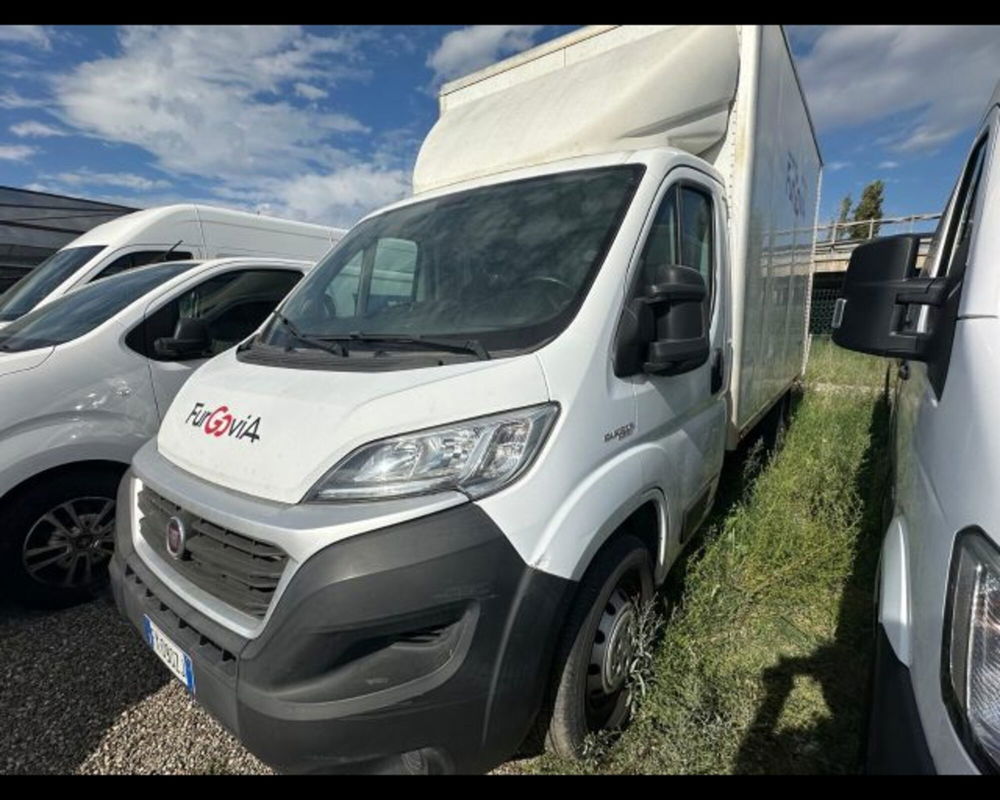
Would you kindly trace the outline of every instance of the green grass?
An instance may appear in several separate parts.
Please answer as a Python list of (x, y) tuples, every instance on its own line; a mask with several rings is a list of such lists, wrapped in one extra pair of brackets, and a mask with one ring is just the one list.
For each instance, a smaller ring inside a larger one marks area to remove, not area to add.
[(872, 630), (872, 591), (880, 537), (880, 504), (887, 485), (887, 402), (882, 392), (832, 391), (831, 385), (881, 387), (885, 379), (887, 362), (848, 353), (824, 341), (813, 342), (810, 367), (782, 447), (769, 457), (758, 447), (732, 457), (726, 467), (714, 513), (697, 540), (675, 567), (662, 595), (667, 620), (656, 648), (654, 685), (628, 728), (617, 741), (597, 748), (584, 763), (566, 763), (549, 754), (506, 764), (503, 772), (701, 773), (848, 773), (857, 771), (862, 742)]

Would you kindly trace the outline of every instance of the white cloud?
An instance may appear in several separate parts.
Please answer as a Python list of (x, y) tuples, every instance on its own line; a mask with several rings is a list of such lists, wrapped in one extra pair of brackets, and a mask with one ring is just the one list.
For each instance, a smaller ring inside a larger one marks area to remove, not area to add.
[(302, 82), (295, 83), (295, 91), (297, 95), (309, 100), (317, 100), (328, 96), (328, 92), (321, 88)]
[(276, 194), (284, 211), (294, 217), (330, 220), (330, 224), (348, 225), (354, 222), (367, 211), (403, 197), (410, 189), (410, 174), (401, 170), (380, 170), (367, 165), (355, 165), (324, 175), (303, 175), (277, 188)]
[(47, 50), (51, 49), (51, 38), (45, 27), (38, 25), (0, 25), (0, 42), (18, 44), (29, 44)]
[(816, 36), (811, 51), (797, 62), (816, 124), (823, 129), (856, 126), (903, 113), (911, 115), (885, 143), (896, 151), (916, 151), (936, 148), (980, 119), (1000, 71), (1000, 28), (988, 26), (841, 26), (828, 28)]
[(144, 192), (156, 189), (166, 189), (172, 185), (169, 181), (162, 179), (153, 179), (132, 173), (123, 172), (115, 173), (96, 172), (83, 168), (72, 172), (65, 172), (52, 176), (43, 176), (49, 178), (53, 178), (71, 186), (109, 186)]
[(352, 46), (347, 37), (315, 37), (289, 26), (201, 27), (186, 28), (126, 28), (121, 34), (122, 55), (90, 61), (55, 81), (56, 98), (66, 122), (102, 138), (136, 145), (150, 151), (163, 169), (221, 177), (288, 173), (307, 163), (333, 163), (340, 154), (325, 141), (332, 133), (365, 132), (363, 124), (346, 114), (297, 108), (278, 97), (284, 84), (323, 72), (323, 56), (349, 53)]
[(824, 165), (826, 170), (835, 172), (848, 167), (852, 166), (852, 162), (848, 161), (833, 161), (829, 163)]
[[(313, 35), (296, 26), (132, 27), (119, 31), (120, 53), (86, 62), (52, 80), (57, 114), (65, 125), (108, 142), (133, 144), (152, 154), (154, 167), (171, 174), (192, 175), (209, 183), (211, 192), (223, 203), (330, 224), (347, 224), (375, 206), (401, 196), (409, 187), (409, 176), (399, 159), (387, 158), (377, 143), (369, 164), (358, 156), (358, 135), (370, 133), (358, 119), (325, 103), (322, 110), (313, 103), (303, 109), (288, 100), (293, 94), (311, 101), (330, 96), (335, 81), (367, 78), (361, 46), (373, 34), (354, 29), (323, 36)], [(46, 177), (63, 185), (106, 186), (145, 192), (164, 189), (170, 183), (129, 173), (100, 173), (80, 170)], [(145, 204), (168, 192), (142, 195)]]
[(15, 161), (24, 161), (34, 155), (38, 151), (35, 147), (24, 145), (0, 145), (0, 160)]
[(12, 90), (7, 90), (0, 93), (0, 108), (6, 109), (25, 108), (36, 108), (45, 106), (47, 104), (45, 100), (37, 98), (27, 98)]
[(544, 27), (537, 25), (474, 25), (446, 34), (437, 48), (428, 56), (426, 64), (435, 71), (435, 83), (466, 74), (495, 61), (499, 58), (531, 47), (534, 43), (534, 36)]
[(216, 194), (232, 205), (267, 214), (337, 226), (348, 227), (371, 210), (404, 197), (411, 189), (409, 170), (380, 167), (365, 163), (358, 163), (325, 173), (303, 173), (289, 179), (269, 179), (244, 185), (232, 185), (216, 188)]
[(66, 131), (38, 121), (30, 120), (19, 123), (10, 126), (10, 131), (15, 135), (22, 138), (29, 137), (43, 137), (64, 136), (68, 135)]
[(877, 169), (895, 169), (900, 166), (899, 162), (891, 160), (884, 160), (878, 164)]

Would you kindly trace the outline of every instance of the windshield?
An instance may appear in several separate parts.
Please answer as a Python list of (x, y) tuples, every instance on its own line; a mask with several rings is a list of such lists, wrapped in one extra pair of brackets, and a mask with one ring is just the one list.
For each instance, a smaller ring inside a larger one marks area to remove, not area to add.
[(72, 274), (104, 249), (103, 245), (66, 248), (58, 251), (41, 263), (7, 290), (0, 298), (0, 321), (4, 322), (16, 319), (31, 310), (59, 285), (69, 278)]
[(348, 353), (367, 346), (385, 351), (404, 338), (424, 340), (420, 344), (476, 342), (492, 350), (531, 348), (549, 339), (566, 326), (579, 306), (615, 234), (644, 168), (628, 165), (557, 174), (469, 190), (402, 207), (362, 222), (311, 271), (261, 333), (262, 343), (292, 349), (319, 349), (323, 340), (350, 338)]
[(164, 264), (141, 268), (104, 279), (69, 293), (23, 316), (0, 331), (0, 352), (17, 352), (62, 344), (84, 335), (97, 327), (160, 284), (196, 266), (198, 262), (172, 262)]

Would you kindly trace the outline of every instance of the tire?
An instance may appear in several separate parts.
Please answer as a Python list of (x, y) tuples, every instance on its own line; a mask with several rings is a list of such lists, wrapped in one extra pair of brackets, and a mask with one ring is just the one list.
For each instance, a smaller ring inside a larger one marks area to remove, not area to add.
[[(620, 728), (627, 718), (627, 683), (621, 669), (614, 668), (629, 657), (629, 613), (637, 613), (642, 604), (653, 597), (653, 582), (649, 551), (639, 539), (627, 534), (611, 541), (596, 557), (581, 582), (556, 649), (552, 682), (546, 710), (547, 726), (546, 745), (559, 755), (568, 758), (580, 758), (588, 734)], [(625, 650), (612, 655), (617, 641), (626, 644)], [(632, 612), (622, 606), (632, 604)]]
[(0, 535), (2, 539), (2, 567), (14, 597), (27, 605), (38, 608), (63, 608), (91, 599), (107, 583), (107, 567), (114, 543), (115, 498), (122, 471), (107, 467), (75, 469), (37, 480), (11, 498), (0, 513)]

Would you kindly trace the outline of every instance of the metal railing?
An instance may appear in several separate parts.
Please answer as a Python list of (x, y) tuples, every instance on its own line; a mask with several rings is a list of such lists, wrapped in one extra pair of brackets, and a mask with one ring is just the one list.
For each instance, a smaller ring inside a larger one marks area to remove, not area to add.
[(876, 233), (881, 236), (903, 233), (920, 233), (930, 239), (942, 214), (941, 212), (916, 214), (894, 217), (886, 217), (855, 221), (834, 221), (816, 226), (816, 248), (836, 249), (842, 247), (852, 248), (861, 242), (873, 238)]

